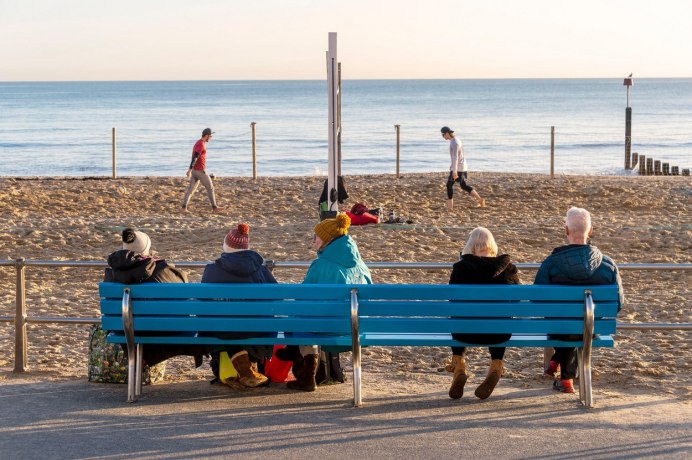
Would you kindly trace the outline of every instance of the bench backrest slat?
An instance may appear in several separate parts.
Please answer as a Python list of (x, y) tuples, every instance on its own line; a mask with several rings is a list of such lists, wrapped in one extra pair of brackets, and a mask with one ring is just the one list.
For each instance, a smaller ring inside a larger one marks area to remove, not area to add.
[(341, 284), (306, 285), (302, 284), (227, 284), (205, 283), (168, 283), (164, 285), (153, 283), (140, 284), (127, 286), (119, 283), (111, 283), (101, 282), (99, 290), (101, 298), (122, 298), (124, 287), (130, 287), (132, 298), (171, 299), (221, 299), (225, 298), (242, 299), (262, 299), (327, 300), (348, 300), (350, 296), (350, 286)]
[(595, 302), (616, 302), (618, 298), (618, 290), (616, 285), (577, 286), (551, 285), (422, 285), (418, 284), (410, 285), (395, 285), (373, 284), (358, 287), (359, 300), (406, 300), (410, 299), (425, 300), (460, 300), (483, 301), (547, 301), (551, 302), (574, 301), (584, 301), (584, 290), (591, 289)]
[[(364, 316), (436, 316), (489, 317), (505, 317), (509, 316), (518, 317), (583, 317), (584, 309), (583, 299), (579, 302), (496, 302), (460, 301), (416, 301), (386, 300), (359, 300), (359, 315)], [(617, 314), (617, 302), (604, 302), (596, 304), (595, 317), (615, 318)]]

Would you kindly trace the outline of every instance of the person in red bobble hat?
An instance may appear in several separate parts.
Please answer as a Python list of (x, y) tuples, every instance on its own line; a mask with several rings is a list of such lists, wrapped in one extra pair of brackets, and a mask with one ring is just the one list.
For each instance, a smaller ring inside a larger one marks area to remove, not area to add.
[[(206, 283), (277, 283), (276, 279), (264, 264), (264, 259), (260, 254), (250, 248), (250, 226), (246, 223), (239, 223), (235, 228), (231, 229), (225, 237), (223, 243), (223, 253), (214, 263), (206, 265), (201, 282)], [(269, 379), (254, 369), (252, 363), (272, 356), (273, 346), (224, 346), (222, 351), (227, 351), (233, 365), (238, 372), (238, 380), (241, 385), (252, 388), (267, 384)], [(260, 332), (221, 332), (218, 336), (225, 339), (257, 337), (263, 337), (267, 334)]]

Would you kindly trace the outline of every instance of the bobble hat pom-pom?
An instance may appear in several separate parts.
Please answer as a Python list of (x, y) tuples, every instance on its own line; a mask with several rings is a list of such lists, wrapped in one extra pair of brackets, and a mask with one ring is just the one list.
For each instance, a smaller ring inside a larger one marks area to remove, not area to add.
[(239, 223), (237, 227), (237, 231), (239, 235), (249, 235), (250, 227), (247, 223)]
[(351, 220), (346, 213), (339, 213), (336, 217), (337, 228), (341, 229), (346, 230), (350, 227), (351, 224)]
[(250, 227), (247, 223), (240, 223), (228, 233), (224, 239), (223, 246), (224, 252), (232, 252), (249, 249), (250, 239), (249, 235)]

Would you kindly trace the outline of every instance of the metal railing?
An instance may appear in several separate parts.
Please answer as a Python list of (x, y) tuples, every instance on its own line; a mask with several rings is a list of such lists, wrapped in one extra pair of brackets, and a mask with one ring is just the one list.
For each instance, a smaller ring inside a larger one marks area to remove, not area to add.
[[(102, 261), (27, 260), (21, 258), (14, 260), (0, 260), (0, 267), (14, 267), (16, 271), (15, 316), (0, 316), (0, 322), (13, 322), (15, 327), (14, 372), (20, 373), (27, 371), (27, 325), (33, 323), (96, 324), (100, 324), (100, 318), (94, 317), (27, 317), (26, 296), (26, 267), (58, 267), (103, 268), (107, 267), (107, 263)], [(369, 269), (411, 269), (434, 270), (450, 270), (454, 262), (366, 262)], [(692, 270), (692, 263), (625, 263), (617, 266), (621, 271), (638, 270), (648, 271), (665, 270)], [(692, 330), (692, 323), (627, 323), (617, 322), (617, 328), (624, 330)], [(280, 261), (266, 260), (265, 264), (271, 271), (276, 268), (293, 269), (306, 269), (311, 265), (311, 261)], [(176, 267), (197, 268), (204, 268), (209, 262), (198, 261), (176, 262)], [(540, 263), (516, 263), (517, 268), (534, 270), (539, 268)]]

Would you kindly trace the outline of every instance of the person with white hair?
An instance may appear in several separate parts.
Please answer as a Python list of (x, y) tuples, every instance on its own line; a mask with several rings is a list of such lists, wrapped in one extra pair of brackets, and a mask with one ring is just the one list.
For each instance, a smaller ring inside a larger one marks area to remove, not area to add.
[[(593, 285), (618, 284), (620, 294), (618, 310), (624, 302), (621, 278), (616, 264), (612, 259), (604, 255), (597, 247), (590, 244), (589, 240), (593, 234), (593, 230), (590, 213), (585, 209), (572, 206), (567, 212), (565, 220), (565, 233), (568, 244), (555, 248), (552, 252), (542, 263), (535, 277), (534, 284)], [(553, 387), (557, 390), (566, 393), (574, 393), (573, 380), (576, 376), (577, 362), (577, 349), (572, 347), (556, 347), (555, 351), (545, 372), (547, 376), (556, 377)], [(560, 335), (551, 335), (551, 338), (561, 340), (582, 340), (582, 335)]]
[[(508, 254), (502, 254), (498, 256), (498, 247), (492, 234), (487, 228), (477, 227), (470, 234), (467, 242), (461, 253), (461, 259), (454, 264), (450, 279), (449, 284), (520, 284), (517, 267), (512, 263)], [(455, 333), (451, 336), (456, 340), (467, 343), (491, 345), (489, 351), (491, 362), (488, 373), (484, 381), (475, 389), (475, 395), (481, 399), (487, 399), (492, 393), (504, 371), (503, 361), (506, 347), (493, 346), (510, 340), (512, 334), (485, 334)], [(452, 351), (452, 364), (447, 366), (446, 370), (455, 373), (449, 391), (450, 398), (457, 399), (463, 397), (464, 387), (468, 378), (466, 366), (466, 346), (453, 346)]]

